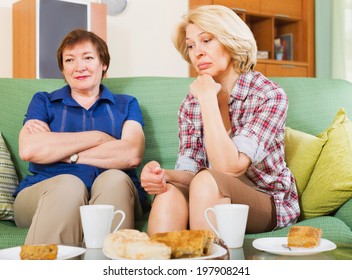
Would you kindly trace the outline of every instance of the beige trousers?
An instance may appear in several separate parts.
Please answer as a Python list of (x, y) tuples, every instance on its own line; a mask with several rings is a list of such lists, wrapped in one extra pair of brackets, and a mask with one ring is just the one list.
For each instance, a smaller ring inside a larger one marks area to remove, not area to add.
[[(21, 191), (17, 196), (14, 204), (15, 222), (18, 227), (30, 227), (24, 244), (47, 244), (51, 243), (62, 244), (77, 244), (83, 241), (83, 233), (80, 218), (79, 206), (89, 204), (107, 204), (114, 205), (116, 210), (119, 209), (125, 212), (126, 218), (121, 227), (122, 228), (134, 228), (134, 221), (141, 218), (142, 214), (142, 209), (139, 200), (137, 191), (132, 181), (127, 174), (119, 170), (112, 169), (104, 172), (96, 178), (91, 189), (90, 197), (85, 185), (79, 178), (72, 175), (59, 175), (36, 184)], [(112, 229), (115, 228), (120, 220), (120, 215), (116, 215), (112, 224)]]

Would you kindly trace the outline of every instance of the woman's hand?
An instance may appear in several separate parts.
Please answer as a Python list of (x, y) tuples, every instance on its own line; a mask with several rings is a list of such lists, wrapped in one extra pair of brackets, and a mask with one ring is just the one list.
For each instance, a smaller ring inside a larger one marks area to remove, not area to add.
[(190, 92), (193, 96), (199, 100), (203, 98), (207, 98), (214, 97), (216, 98), (221, 89), (221, 84), (215, 82), (214, 79), (209, 75), (205, 74), (199, 76), (194, 80), (190, 86)]
[(48, 125), (48, 124), (42, 121), (35, 119), (31, 119), (26, 122), (24, 126), (27, 131), (31, 134), (42, 132), (50, 132), (51, 130)]
[(162, 193), (166, 191), (166, 187), (165, 170), (161, 168), (160, 164), (159, 163), (155, 161), (151, 161), (144, 166), (141, 173), (141, 184), (145, 191), (149, 193), (150, 194), (158, 194)]

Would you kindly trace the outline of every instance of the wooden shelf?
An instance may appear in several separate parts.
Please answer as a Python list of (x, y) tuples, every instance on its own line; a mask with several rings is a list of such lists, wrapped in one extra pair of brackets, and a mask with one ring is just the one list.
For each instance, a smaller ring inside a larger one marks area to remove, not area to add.
[(280, 61), (272, 59), (267, 59), (269, 60), (258, 60), (255, 70), (262, 72), (265, 76), (272, 77), (285, 77), (289, 76), (294, 77), (308, 77), (308, 64), (305, 62), (290, 61), (284, 60)]
[[(253, 0), (249, 1), (243, 0), (214, 0), (212, 4), (221, 5), (225, 6), (237, 11), (238, 12), (245, 12), (260, 13), (260, 0)], [(192, 2), (194, 1), (189, 1)]]
[[(255, 69), (262, 72), (265, 76), (290, 76), (315, 77), (314, 40), (314, 0), (203, 0), (189, 0), (189, 7), (192, 8), (201, 5), (207, 5), (211, 4), (222, 5), (229, 7), (245, 21), (252, 31), (257, 43), (258, 51), (269, 51), (269, 59), (265, 59), (259, 60)], [(275, 60), (274, 40), (285, 34), (292, 34), (292, 60)], [(195, 73), (192, 69), (189, 74), (194, 77)]]

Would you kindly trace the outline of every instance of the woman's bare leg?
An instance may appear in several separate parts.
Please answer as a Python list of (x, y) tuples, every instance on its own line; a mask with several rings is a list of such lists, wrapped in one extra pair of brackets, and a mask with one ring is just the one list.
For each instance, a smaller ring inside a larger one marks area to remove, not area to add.
[(167, 191), (163, 193), (156, 195), (153, 203), (148, 222), (148, 235), (150, 236), (155, 233), (160, 232), (174, 231), (178, 230), (187, 229), (188, 221), (188, 203), (185, 197), (180, 190), (171, 184), (167, 184)]
[[(190, 195), (189, 199), (190, 207), (190, 229), (205, 229), (212, 230), (206, 221), (204, 213), (207, 208), (212, 207), (216, 204), (227, 204), (231, 203), (230, 198), (226, 198), (222, 196), (214, 179), (210, 173), (206, 170), (201, 170), (193, 179), (190, 186)], [(212, 223), (216, 226), (216, 222), (215, 217), (212, 212), (209, 212), (209, 217)]]

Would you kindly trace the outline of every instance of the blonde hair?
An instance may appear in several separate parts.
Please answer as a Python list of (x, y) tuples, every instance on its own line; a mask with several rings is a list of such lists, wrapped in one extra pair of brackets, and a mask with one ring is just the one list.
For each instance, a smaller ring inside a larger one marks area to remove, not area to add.
[(188, 50), (185, 39), (186, 37), (186, 27), (190, 24), (194, 24), (213, 36), (227, 49), (231, 56), (233, 61), (233, 67), (241, 73), (252, 71), (255, 65), (257, 58), (257, 44), (251, 31), (244, 21), (233, 11), (230, 9), (220, 5), (204, 5), (193, 9), (183, 16), (181, 21), (176, 28), (173, 40), (174, 45), (186, 61), (191, 62), (188, 54)]

